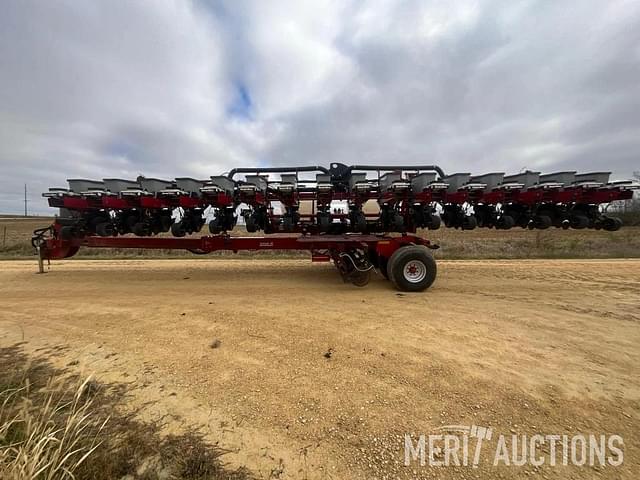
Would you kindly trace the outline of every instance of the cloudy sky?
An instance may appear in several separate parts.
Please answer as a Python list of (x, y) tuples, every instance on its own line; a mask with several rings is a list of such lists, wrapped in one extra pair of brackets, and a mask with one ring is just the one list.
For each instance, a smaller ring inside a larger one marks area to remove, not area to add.
[(537, 169), (611, 170), (619, 177), (629, 177), (640, 165), (640, 1), (587, 0), (561, 1), (474, 1), (382, 0), (378, 1), (120, 0), (4, 0), (0, 8), (0, 212), (21, 212), (23, 183), (29, 184), (31, 211), (48, 211), (39, 194), (49, 186), (64, 186), (67, 177), (197, 176), (205, 178), (236, 166), (347, 163), (439, 163), (447, 172)]

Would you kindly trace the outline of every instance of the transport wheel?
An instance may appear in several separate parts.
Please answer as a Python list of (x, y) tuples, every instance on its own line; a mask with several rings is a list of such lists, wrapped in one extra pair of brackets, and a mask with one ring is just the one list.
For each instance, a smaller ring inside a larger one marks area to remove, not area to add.
[(425, 246), (409, 245), (400, 248), (393, 253), (388, 262), (387, 269), (390, 279), (397, 289), (404, 291), (414, 292), (423, 291), (433, 284), (435, 280), (437, 272), (436, 263), (429, 251)]

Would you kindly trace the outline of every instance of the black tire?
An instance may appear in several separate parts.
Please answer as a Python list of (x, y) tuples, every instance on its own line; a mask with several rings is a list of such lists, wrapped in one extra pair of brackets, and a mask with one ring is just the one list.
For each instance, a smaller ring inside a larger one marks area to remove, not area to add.
[(465, 216), (462, 223), (462, 229), (465, 230), (472, 230), (476, 228), (478, 224), (476, 217), (473, 215), (468, 215), (470, 216)]
[(111, 222), (104, 222), (97, 224), (95, 228), (97, 235), (101, 236), (102, 237), (107, 237), (114, 236), (116, 232), (115, 233), (115, 228)]
[(183, 237), (186, 235), (186, 231), (183, 226), (181, 222), (175, 222), (171, 227), (171, 232), (173, 236), (178, 237)]
[(404, 223), (404, 219), (401, 215), (396, 213), (393, 218), (393, 231), (398, 232), (402, 232), (405, 230)]
[(145, 223), (141, 222), (134, 224), (132, 228), (132, 232), (137, 236), (142, 236), (140, 237), (148, 236), (150, 233), (149, 229)]
[[(209, 230), (210, 233), (216, 235), (221, 233), (222, 229), (220, 225), (220, 222), (218, 217), (215, 218), (209, 222), (208, 226)], [(247, 226), (247, 231), (251, 231)]]
[(550, 217), (546, 215), (536, 215), (533, 220), (533, 224), (534, 228), (543, 230), (547, 229), (552, 226), (552, 222), (551, 217)]
[[(432, 285), (435, 280), (437, 273), (436, 263), (428, 249), (424, 246), (410, 245), (401, 247), (395, 251), (388, 261), (387, 268), (389, 278), (399, 291), (417, 292), (425, 290)], [(410, 272), (409, 267), (413, 267), (415, 270)]]
[(620, 229), (621, 228), (623, 224), (622, 220), (616, 217), (605, 217), (602, 221), (602, 228), (607, 231), (616, 231)]
[(252, 216), (249, 216), (245, 217), (245, 227), (248, 233), (254, 233), (258, 231), (258, 229), (255, 221), (253, 217)]
[(100, 215), (94, 217), (90, 219), (88, 223), (89, 223), (90, 227), (97, 231), (97, 228), (101, 223), (110, 222), (110, 218), (107, 216), (100, 216)]
[(571, 228), (578, 229), (583, 229), (588, 227), (589, 225), (589, 220), (587, 216), (583, 215), (573, 215), (570, 219), (570, 224)]
[(132, 231), (134, 226), (139, 220), (139, 215), (135, 214), (131, 214), (127, 216), (126, 215), (125, 223), (129, 230)]
[(515, 225), (515, 221), (512, 216), (507, 215), (503, 215), (500, 217), (499, 224), (499, 228), (504, 230), (508, 230), (514, 227)]
[(370, 271), (362, 272), (356, 271), (350, 275), (349, 279), (353, 285), (359, 287), (363, 287), (368, 284), (370, 280), (370, 276), (371, 272)]
[(430, 216), (430, 220), (428, 225), (428, 229), (431, 230), (436, 230), (440, 228), (441, 226), (442, 221), (440, 216), (435, 214), (431, 214)]
[(173, 218), (170, 216), (166, 215), (162, 215), (160, 218), (160, 228), (162, 232), (169, 232), (173, 223)]
[(359, 214), (355, 219), (354, 225), (352, 225), (352, 231), (358, 233), (364, 233), (366, 230), (367, 225), (366, 220), (366, 216), (365, 218), (364, 214)]
[(328, 232), (330, 228), (331, 224), (331, 219), (330, 214), (326, 213), (319, 213), (317, 216), (317, 223), (319, 232), (324, 233)]
[(200, 232), (202, 228), (206, 221), (202, 218), (196, 218), (192, 223), (192, 227), (193, 231), (189, 233), (197, 232)]

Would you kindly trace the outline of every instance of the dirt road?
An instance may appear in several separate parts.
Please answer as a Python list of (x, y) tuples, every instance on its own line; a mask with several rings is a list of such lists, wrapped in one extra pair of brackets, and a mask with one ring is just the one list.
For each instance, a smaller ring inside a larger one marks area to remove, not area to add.
[[(137, 387), (133, 403), (149, 402), (145, 415), (170, 418), (169, 429), (201, 424), (209, 439), (232, 451), (225, 457), (232, 465), (246, 465), (264, 478), (530, 478), (531, 473), (551, 478), (636, 478), (640, 468), (640, 260), (555, 261), (439, 261), (439, 278), (429, 291), (419, 294), (398, 294), (381, 278), (362, 289), (343, 284), (331, 266), (295, 260), (211, 260), (73, 261), (55, 262), (50, 273), (36, 276), (34, 262), (0, 262), (0, 343), (7, 344), (25, 339), (31, 351), (44, 346), (62, 346), (57, 362), (79, 364), (75, 367), (110, 381), (128, 382)], [(404, 434), (431, 434), (439, 427), (450, 424), (491, 426), (495, 441), (496, 435), (617, 434), (624, 438), (624, 463), (621, 467), (507, 466), (492, 467), (492, 449), (477, 468), (404, 466)]]

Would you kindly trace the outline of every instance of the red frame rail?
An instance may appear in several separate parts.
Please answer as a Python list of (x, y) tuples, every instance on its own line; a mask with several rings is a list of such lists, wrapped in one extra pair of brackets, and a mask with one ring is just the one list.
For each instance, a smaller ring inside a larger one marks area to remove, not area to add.
[[(329, 235), (299, 235), (235, 236), (224, 234), (195, 238), (119, 236), (115, 237), (86, 236), (82, 237), (62, 238), (60, 226), (56, 223), (49, 227), (34, 231), (32, 243), (36, 249), (39, 260), (39, 272), (44, 274), (44, 261), (74, 257), (81, 247), (132, 249), (176, 249), (187, 250), (197, 254), (205, 254), (217, 251), (233, 251), (289, 250), (310, 251), (312, 261), (319, 262), (333, 261), (344, 280), (359, 286), (367, 285), (371, 273), (376, 267), (385, 277), (389, 278), (387, 263), (395, 254), (409, 246), (434, 249), (439, 248), (427, 240), (413, 235), (396, 236), (359, 234)], [(423, 287), (417, 284), (408, 286), (418, 291), (428, 287), (433, 280)], [(415, 273), (409, 272), (409, 277)]]
[(225, 250), (234, 252), (252, 250), (297, 250), (314, 252), (334, 250), (340, 252), (355, 248), (363, 248), (385, 257), (390, 257), (393, 252), (402, 246), (411, 244), (437, 248), (427, 240), (413, 235), (394, 237), (380, 235), (346, 234), (344, 235), (324, 235), (304, 236), (306, 235), (240, 237), (225, 235), (204, 236), (197, 238), (150, 237), (131, 237), (127, 236), (109, 237), (89, 236), (67, 240), (56, 237), (47, 238), (41, 243), (36, 245), (42, 258), (48, 260), (73, 257), (81, 247), (133, 249), (165, 249), (186, 250), (201, 254)]

